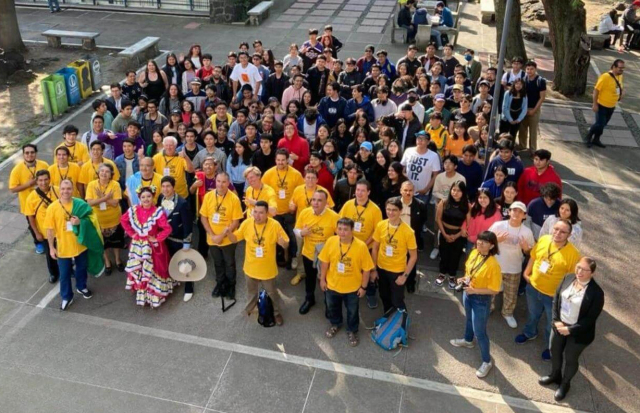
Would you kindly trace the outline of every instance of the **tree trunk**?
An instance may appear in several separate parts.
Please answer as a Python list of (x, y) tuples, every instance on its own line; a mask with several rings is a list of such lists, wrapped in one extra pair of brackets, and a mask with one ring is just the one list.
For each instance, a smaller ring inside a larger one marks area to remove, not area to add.
[[(526, 51), (522, 34), (521, 21), (521, 15), (520, 0), (513, 0), (512, 10), (507, 41), (505, 58), (509, 60), (517, 56), (522, 57), (526, 62), (527, 58)], [(506, 0), (494, 0), (496, 15), (496, 32), (497, 36), (496, 41), (498, 53), (499, 52), (501, 39), (503, 28), (506, 4)]]
[(20, 52), (26, 50), (24, 43), (23, 43), (19, 29), (16, 12), (14, 0), (0, 0), (0, 49), (2, 49), (6, 52)]
[(586, 35), (586, 13), (583, 2), (579, 0), (542, 0), (549, 25), (550, 39), (552, 45), (554, 61), (554, 89), (566, 96), (577, 96), (585, 93), (590, 58), (589, 49), (589, 40)]

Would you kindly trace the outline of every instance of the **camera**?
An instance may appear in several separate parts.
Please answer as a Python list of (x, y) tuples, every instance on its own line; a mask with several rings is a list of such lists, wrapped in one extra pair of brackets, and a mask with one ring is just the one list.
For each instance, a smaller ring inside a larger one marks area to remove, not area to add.
[(461, 292), (465, 289), (469, 287), (470, 283), (470, 279), (465, 278), (463, 281), (456, 285), (455, 289), (453, 290), (456, 292)]

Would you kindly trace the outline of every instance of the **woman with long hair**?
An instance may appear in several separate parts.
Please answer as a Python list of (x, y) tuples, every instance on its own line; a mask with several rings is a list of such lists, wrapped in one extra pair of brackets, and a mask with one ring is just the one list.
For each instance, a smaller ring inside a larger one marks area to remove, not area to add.
[(490, 191), (486, 188), (479, 188), (476, 200), (473, 204), (468, 214), (467, 223), (467, 244), (466, 248), (468, 256), (475, 243), (479, 234), (488, 230), (492, 224), (502, 220), (501, 208), (496, 203)]
[(469, 210), (469, 205), (467, 196), (466, 185), (463, 181), (456, 181), (452, 185), (447, 198), (439, 202), (436, 209), (436, 222), (440, 232), (439, 237), (439, 251), (440, 255), (439, 274), (435, 281), (436, 285), (443, 285), (448, 276), (448, 287), (453, 290), (456, 286), (456, 275), (461, 257), (465, 246), (467, 233), (465, 229)]
[[(294, 116), (296, 120), (301, 116), (303, 112), (302, 105), (299, 101), (294, 99), (290, 101), (286, 109), (286, 113), (285, 116), (290, 115), (290, 114)], [(284, 119), (282, 122), (284, 123)]]
[(336, 123), (331, 134), (331, 138), (336, 142), (338, 151), (341, 157), (344, 157), (347, 153), (347, 149), (349, 145), (353, 142), (353, 136), (349, 130), (344, 118), (340, 118)]
[(147, 157), (152, 157), (157, 154), (161, 152), (163, 148), (162, 141), (163, 143), (164, 136), (162, 132), (158, 126), (152, 133), (152, 143), (147, 146), (145, 153)]
[(339, 177), (343, 166), (343, 160), (340, 155), (338, 151), (336, 143), (333, 139), (328, 139), (325, 143), (321, 150), (321, 155), (327, 168), (331, 174), (335, 177)]
[(182, 118), (180, 109), (173, 109), (168, 117), (169, 122), (162, 130), (164, 136), (168, 135), (169, 133), (173, 133), (178, 134), (178, 126), (182, 124)]
[(493, 178), (488, 179), (482, 183), (481, 188), (487, 188), (491, 194), (494, 198), (499, 197), (502, 193), (503, 189), (505, 186), (505, 181), (507, 176), (507, 172), (506, 168), (502, 165), (498, 165), (494, 170), (493, 174)]
[(263, 62), (262, 64), (269, 69), (270, 73), (274, 73), (275, 71), (275, 66), (274, 68), (275, 60), (274, 55), (271, 49), (265, 49), (262, 54)]
[(401, 162), (403, 156), (403, 152), (400, 143), (397, 139), (393, 138), (395, 139), (391, 139), (387, 148), (389, 150), (391, 163), (392, 162)]
[(231, 155), (227, 160), (226, 171), (228, 173), (239, 198), (242, 199), (244, 194), (245, 181), (244, 172), (251, 164), (251, 160), (252, 152), (246, 139), (242, 138), (236, 142), (234, 150)]
[(201, 46), (198, 44), (193, 44), (190, 48), (188, 52), (183, 59), (183, 63), (187, 59), (191, 61), (196, 70), (202, 66), (202, 55)]
[(577, 248), (579, 248), (582, 240), (583, 232), (580, 219), (578, 215), (579, 210), (578, 205), (574, 199), (566, 198), (560, 201), (560, 205), (558, 211), (555, 215), (550, 216), (545, 220), (540, 232), (539, 236), (548, 235), (546, 234), (552, 235), (555, 223), (562, 219), (569, 221), (572, 225), (572, 230), (568, 240)]
[(526, 89), (524, 82), (521, 78), (516, 78), (510, 89), (506, 91), (503, 102), (501, 119), (500, 124), (500, 133), (508, 133), (515, 139), (518, 133), (520, 125), (526, 115), (528, 106), (528, 101)]
[(203, 144), (201, 137), (204, 130), (204, 125), (205, 119), (201, 112), (195, 112), (191, 113), (190, 118), (190, 128), (193, 129), (197, 132), (196, 139), (198, 143)]
[(190, 84), (193, 79), (196, 78), (196, 69), (192, 61), (188, 58), (183, 61), (184, 69), (182, 73), (181, 82), (181, 89), (183, 94), (189, 93), (190, 89)]
[(188, 128), (191, 124), (191, 116), (195, 111), (194, 105), (193, 104), (190, 100), (184, 99), (181, 104), (182, 116), (182, 123), (186, 125)]
[(321, 124), (318, 128), (316, 133), (316, 137), (313, 142), (312, 148), (311, 150), (316, 152), (320, 152), (324, 146), (324, 145), (328, 140), (330, 135), (330, 131), (329, 127), (325, 124)]
[(162, 70), (165, 74), (167, 78), (169, 85), (175, 84), (180, 86), (182, 79), (182, 68), (178, 61), (178, 59), (175, 53), (169, 53), (167, 56), (165, 65), (162, 68)]
[(443, 74), (444, 69), (442, 62), (438, 61), (432, 65), (428, 75), (430, 79), (430, 83), (434, 83), (436, 82), (440, 84), (441, 90), (444, 92), (446, 86), (447, 78)]
[(496, 203), (500, 209), (503, 220), (508, 220), (510, 217), (509, 211), (511, 204), (517, 200), (518, 191), (517, 190), (517, 182), (509, 181), (504, 184), (502, 191), (502, 195), (495, 199)]
[(156, 62), (152, 59), (147, 62), (145, 70), (138, 75), (138, 82), (143, 92), (148, 98), (150, 100), (154, 100), (159, 101), (166, 90), (168, 89), (169, 83), (165, 73), (160, 70)]
[(364, 111), (358, 110), (355, 114), (354, 122), (350, 129), (351, 133), (354, 134), (357, 129), (362, 129), (366, 132), (368, 141), (373, 142), (377, 141), (379, 137), (377, 129), (370, 123)]
[(461, 158), (463, 154), (463, 150), (464, 146), (474, 143), (472, 139), (469, 135), (467, 131), (467, 126), (466, 121), (462, 120), (455, 122), (453, 130), (454, 133), (450, 135), (446, 142), (445, 147), (445, 155), (454, 155), (459, 158)]
[(303, 93), (302, 97), (301, 108), (303, 114), (305, 110), (309, 108), (317, 108), (317, 104), (315, 105), (312, 104), (312, 96), (311, 92), (307, 90)]
[(363, 129), (359, 128), (355, 130), (354, 137), (352, 143), (348, 146), (347, 150), (347, 154), (351, 156), (351, 157), (355, 157), (359, 150), (362, 143), (368, 141), (368, 133)]
[(383, 179), (388, 176), (388, 170), (391, 163), (390, 158), (390, 154), (388, 150), (383, 149), (374, 154), (376, 162), (374, 166), (373, 171), (374, 182), (372, 182), (373, 189), (380, 188)]
[[(387, 200), (391, 198), (400, 196), (401, 187), (403, 182), (407, 180), (407, 179), (403, 172), (403, 165), (399, 162), (391, 162), (388, 167), (386, 175), (381, 180), (381, 185), (376, 187), (378, 188), (377, 194), (372, 194), (372, 198), (374, 198), (379, 206), (384, 206)], [(385, 211), (381, 208), (384, 217), (386, 215)]]
[(175, 84), (171, 84), (160, 100), (159, 107), (160, 112), (166, 117), (169, 118), (173, 110), (181, 110), (181, 104), (184, 99), (184, 97), (179, 87)]

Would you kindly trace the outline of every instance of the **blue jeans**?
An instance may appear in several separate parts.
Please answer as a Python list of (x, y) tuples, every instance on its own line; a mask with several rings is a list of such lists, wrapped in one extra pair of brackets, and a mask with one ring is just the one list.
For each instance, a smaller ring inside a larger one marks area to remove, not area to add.
[[(60, 287), (60, 292), (62, 299), (68, 301), (73, 298), (73, 293), (71, 277), (72, 273), (73, 258), (62, 258), (58, 257), (58, 264), (60, 276), (59, 275)], [(75, 258), (75, 270), (76, 288), (79, 290), (84, 290), (87, 286), (87, 275), (88, 253), (86, 250)]]
[(414, 26), (412, 27), (408, 25), (403, 25), (399, 27), (406, 29), (407, 33), (406, 39), (406, 43), (410, 43), (414, 40), (417, 33), (417, 28)]
[(431, 37), (435, 39), (436, 46), (439, 48), (439, 47), (443, 46), (442, 44), (441, 35), (440, 31), (437, 30), (432, 27), (431, 32)]
[(57, 0), (48, 0), (48, 5), (51, 11), (59, 11), (60, 9), (59, 1)]
[(343, 322), (342, 304), (344, 303), (344, 305), (347, 311), (347, 331), (350, 332), (357, 333), (359, 325), (359, 297), (357, 296), (357, 292), (347, 293), (346, 294), (327, 289), (325, 296), (328, 316), (331, 325), (337, 326), (341, 326)]
[(550, 337), (552, 322), (552, 309), (553, 297), (542, 293), (529, 284), (526, 287), (526, 295), (528, 311), (528, 319), (523, 332), (528, 338), (535, 337), (538, 333), (538, 324), (543, 313), (546, 315), (545, 336), (545, 343), (548, 347)]
[(476, 294), (468, 295), (464, 291), (463, 298), (463, 302), (465, 309), (466, 316), (465, 341), (469, 342), (473, 341), (474, 336), (476, 337), (480, 348), (482, 361), (487, 363), (491, 361), (490, 352), (490, 341), (487, 334), (487, 325), (490, 312), (491, 299), (492, 295), (482, 295)]
[(599, 141), (600, 138), (604, 130), (611, 118), (616, 107), (610, 108), (598, 104), (598, 110), (595, 116), (595, 122), (589, 130), (587, 137), (587, 142), (595, 141)]

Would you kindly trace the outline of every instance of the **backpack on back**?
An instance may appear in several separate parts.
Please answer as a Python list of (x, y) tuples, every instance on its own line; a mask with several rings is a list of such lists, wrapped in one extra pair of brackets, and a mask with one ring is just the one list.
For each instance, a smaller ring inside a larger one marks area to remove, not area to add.
[(259, 294), (258, 299), (258, 323), (264, 327), (272, 327), (276, 324), (275, 321), (274, 310), (272, 301), (266, 290), (262, 289)]
[(413, 22), (416, 26), (419, 25), (427, 25), (429, 24), (428, 15), (427, 9), (423, 8), (418, 8), (414, 14), (413, 18)]
[(407, 347), (408, 335), (408, 328), (410, 323), (410, 319), (406, 310), (392, 309), (385, 314), (385, 315), (374, 322), (374, 328), (371, 334), (372, 340), (379, 346), (386, 350), (391, 350), (396, 349), (399, 345)]

